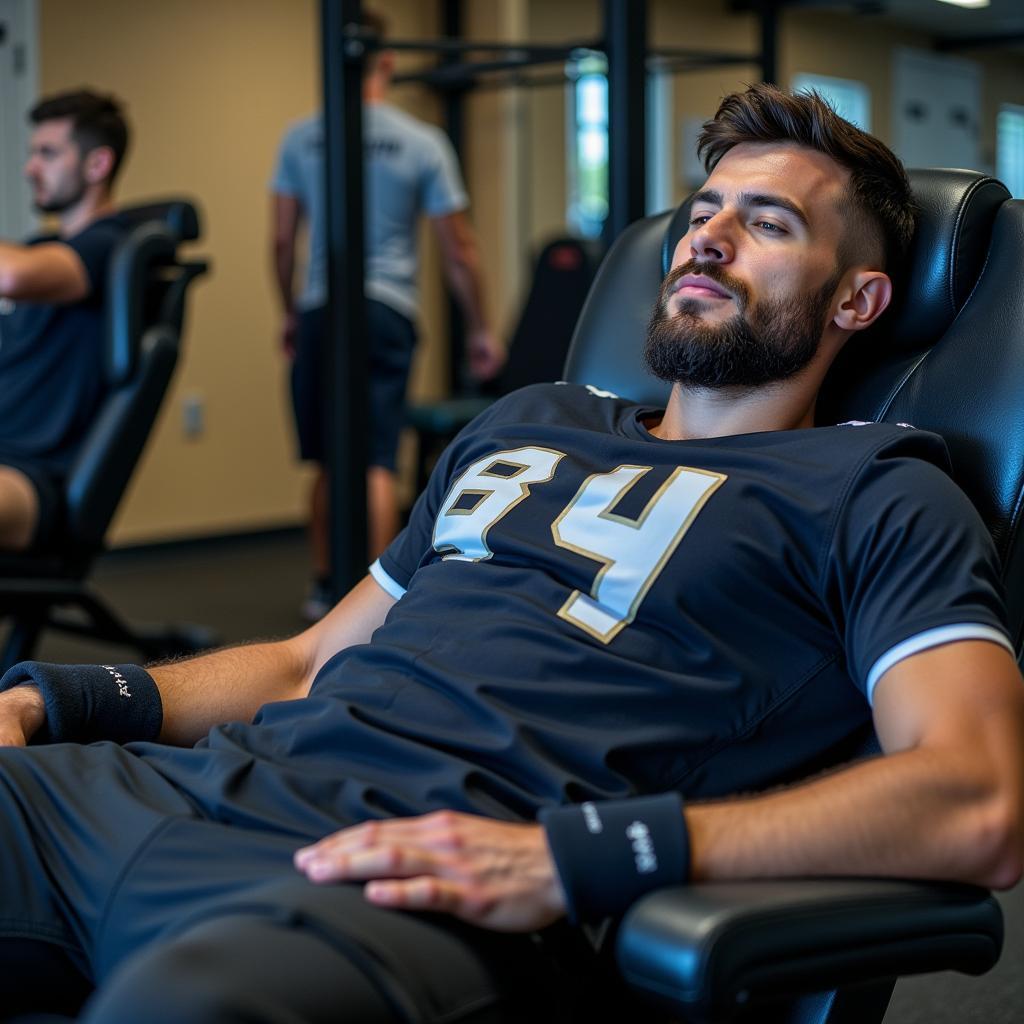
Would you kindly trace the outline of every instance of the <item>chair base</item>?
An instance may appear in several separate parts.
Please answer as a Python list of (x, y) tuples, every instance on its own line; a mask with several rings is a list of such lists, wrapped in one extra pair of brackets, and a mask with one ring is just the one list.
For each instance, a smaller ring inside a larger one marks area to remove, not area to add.
[(138, 653), (146, 662), (196, 654), (219, 645), (220, 641), (215, 632), (200, 625), (181, 623), (156, 626), (131, 626), (81, 581), (27, 580), (4, 580), (0, 604), (0, 615), (10, 619), (11, 628), (0, 656), (0, 671), (5, 671), (18, 662), (31, 659), (41, 634), (46, 629), (125, 647)]

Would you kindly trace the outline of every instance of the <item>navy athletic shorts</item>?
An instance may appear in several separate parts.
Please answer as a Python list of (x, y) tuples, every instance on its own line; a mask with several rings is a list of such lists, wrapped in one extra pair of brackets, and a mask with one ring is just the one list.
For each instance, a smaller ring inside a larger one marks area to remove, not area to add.
[(59, 529), (64, 520), (64, 478), (60, 473), (43, 465), (19, 458), (10, 458), (0, 453), (0, 465), (9, 467), (23, 474), (28, 479), (36, 493), (38, 505), (38, 513), (36, 525), (29, 548), (30, 551), (36, 551), (47, 546)]
[[(405, 395), (416, 337), (415, 324), (385, 304), (368, 298), (366, 302), (370, 357), (370, 391), (369, 395), (370, 449), (367, 455), (369, 465), (394, 470), (399, 435), (404, 424)], [(300, 313), (291, 379), (291, 388), (300, 459), (322, 463), (326, 462), (328, 421), (324, 383), (326, 372), (327, 316), (325, 306)]]
[[(363, 898), (359, 885), (314, 886), (292, 867), (293, 850), (316, 837), (226, 824), (201, 818), (189, 794), (149, 762), (112, 743), (0, 749), (0, 992), (6, 1012), (71, 1012), (95, 984), (99, 988), (80, 1019), (91, 1024), (201, 1024), (225, 1020), (293, 1020), (316, 1024), (352, 1019), (365, 1024), (490, 1021), (563, 1019), (557, 1005), (565, 994), (565, 959), (558, 954), (560, 936), (505, 935), (479, 930), (444, 916), (401, 913), (374, 907)], [(210, 770), (218, 770), (216, 755), (210, 755)]]

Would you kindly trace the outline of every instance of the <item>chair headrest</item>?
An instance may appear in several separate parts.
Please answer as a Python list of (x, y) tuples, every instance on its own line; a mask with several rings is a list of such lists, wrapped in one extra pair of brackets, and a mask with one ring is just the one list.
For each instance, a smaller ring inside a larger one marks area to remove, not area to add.
[(131, 228), (153, 221), (159, 222), (170, 231), (177, 241), (193, 241), (199, 238), (201, 229), (200, 218), (196, 205), (190, 200), (179, 197), (152, 201), (119, 209), (117, 216), (126, 227)]
[[(877, 323), (845, 347), (826, 381), (819, 408), (820, 422), (879, 418), (895, 380), (944, 334), (967, 300), (981, 272), (997, 211), (1010, 196), (1005, 187), (993, 178), (971, 171), (930, 169), (909, 172), (918, 210), (914, 237), (905, 267), (895, 269), (898, 278), (893, 305)], [(577, 325), (565, 370), (566, 379), (597, 385), (644, 403), (663, 404), (670, 388), (650, 375), (623, 338), (641, 345), (644, 327), (679, 239), (686, 233), (690, 212), (689, 200), (673, 211), (638, 221), (620, 236), (603, 262)]]
[[(905, 266), (890, 268), (896, 287), (892, 306), (871, 332), (884, 332), (892, 352), (914, 352), (933, 343), (947, 329), (968, 298), (983, 266), (996, 211), (1011, 196), (1004, 185), (995, 179), (974, 171), (951, 169), (916, 169), (908, 171), (917, 208), (915, 231)], [(676, 245), (688, 229), (690, 200), (685, 201), (672, 216), (661, 249), (663, 274), (668, 272)]]
[(105, 380), (110, 387), (118, 387), (133, 376), (138, 362), (140, 347), (152, 304), (150, 293), (155, 268), (173, 265), (177, 243), (171, 231), (158, 220), (147, 218), (139, 222), (117, 246), (112, 254), (108, 276), (105, 310)]

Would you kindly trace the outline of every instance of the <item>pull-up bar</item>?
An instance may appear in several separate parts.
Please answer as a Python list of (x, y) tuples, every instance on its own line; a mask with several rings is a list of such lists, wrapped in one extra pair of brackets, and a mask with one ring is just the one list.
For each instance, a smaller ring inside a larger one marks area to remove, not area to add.
[[(609, 210), (604, 237), (609, 244), (629, 223), (645, 214), (645, 102), (647, 0), (604, 0), (604, 33), (602, 41), (549, 44), (468, 41), (454, 38), (423, 40), (381, 40), (361, 26), (361, 0), (321, 0), (325, 175), (328, 264), (329, 381), (331, 430), (328, 448), (331, 520), (331, 581), (336, 596), (345, 593), (364, 575), (366, 565), (366, 465), (369, 429), (367, 417), (368, 364), (363, 287), (363, 183), (361, 95), (363, 63), (368, 52), (381, 46), (397, 50), (438, 53), (448, 58), (445, 65), (419, 75), (407, 75), (395, 81), (424, 80), (441, 87), (451, 97), (476, 84), (474, 75), (517, 72), (531, 65), (563, 61), (585, 49), (606, 53), (609, 102)], [(756, 3), (762, 26), (762, 56), (663, 50), (661, 72), (724, 64), (760, 63), (765, 81), (775, 79), (776, 3)], [(465, 64), (451, 58), (470, 53), (494, 55)], [(458, 0), (448, 0), (445, 12), (458, 11)]]

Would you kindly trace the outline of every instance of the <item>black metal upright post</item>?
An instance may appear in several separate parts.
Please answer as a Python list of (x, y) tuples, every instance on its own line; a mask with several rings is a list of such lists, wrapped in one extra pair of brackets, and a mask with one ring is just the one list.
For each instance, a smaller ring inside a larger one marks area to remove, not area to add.
[[(461, 309), (449, 292), (447, 303), (449, 343), (449, 384), (452, 394), (458, 394), (464, 387), (465, 327)], [(445, 127), (464, 175), (464, 97), (468, 87), (461, 85), (447, 87), (443, 93)], [(462, 0), (443, 0), (441, 7), (441, 36), (448, 39), (462, 39), (463, 9)], [(441, 63), (449, 65), (457, 64), (463, 59), (461, 54), (454, 52), (443, 54)]]
[(776, 2), (767, 2), (760, 5), (761, 53), (762, 81), (766, 83), (777, 84), (778, 30), (779, 9)]
[(366, 475), (369, 430), (367, 396), (368, 378), (368, 350), (363, 282), (364, 276), (362, 97), (363, 42), (351, 33), (360, 26), (361, 0), (321, 0), (325, 190), (327, 227), (328, 336), (328, 448), (331, 580), (336, 599), (350, 589), (365, 573), (367, 548)]
[(645, 109), (647, 0), (605, 0), (605, 49), (608, 65), (609, 110), (609, 210), (603, 233), (606, 244), (610, 244), (628, 224), (645, 215)]

